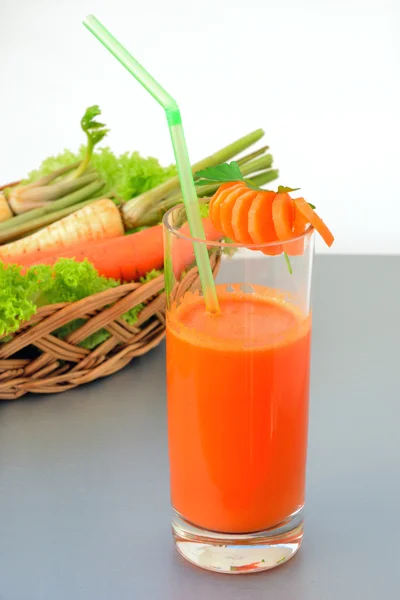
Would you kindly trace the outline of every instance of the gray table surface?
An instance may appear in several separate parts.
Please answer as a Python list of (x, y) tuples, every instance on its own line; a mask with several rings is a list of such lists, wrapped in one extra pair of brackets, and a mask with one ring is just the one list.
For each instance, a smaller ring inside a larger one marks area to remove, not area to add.
[(298, 555), (286, 565), (267, 573), (237, 577), (207, 573), (184, 562), (174, 550), (170, 533), (164, 370), (164, 345), (110, 378), (62, 395), (34, 397), (0, 405), (0, 599), (7, 600), (257, 600), (268, 597), (277, 600), (371, 600), (400, 597), (399, 565), (400, 427), (399, 305), (400, 289), (400, 257), (317, 257), (314, 279), (314, 324), (306, 531), (304, 543)]

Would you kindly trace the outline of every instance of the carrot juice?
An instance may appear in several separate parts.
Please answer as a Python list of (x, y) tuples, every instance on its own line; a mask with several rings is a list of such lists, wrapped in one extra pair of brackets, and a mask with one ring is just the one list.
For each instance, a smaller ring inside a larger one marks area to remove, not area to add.
[(168, 311), (167, 328), (167, 371), (170, 468), (172, 504), (176, 512), (187, 521), (200, 528), (221, 533), (247, 533), (263, 531), (277, 526), (302, 507), (304, 502), (308, 417), (310, 338), (311, 319), (286, 302), (272, 289), (252, 285), (251, 293), (245, 293), (238, 284), (229, 286), (217, 285), (221, 313), (214, 315), (206, 312), (203, 297), (189, 291)]

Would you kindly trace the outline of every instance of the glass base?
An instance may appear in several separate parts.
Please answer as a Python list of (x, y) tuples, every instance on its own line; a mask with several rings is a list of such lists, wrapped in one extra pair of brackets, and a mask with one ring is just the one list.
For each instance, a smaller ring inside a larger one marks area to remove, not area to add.
[(300, 547), (303, 536), (303, 509), (300, 509), (285, 521), (274, 528), (259, 532), (246, 534), (223, 534), (200, 529), (184, 520), (178, 513), (174, 512), (172, 523), (172, 530), (177, 550), (186, 559), (193, 564), (204, 569), (222, 573), (236, 574), (251, 573), (272, 569), (283, 564), (293, 557)]

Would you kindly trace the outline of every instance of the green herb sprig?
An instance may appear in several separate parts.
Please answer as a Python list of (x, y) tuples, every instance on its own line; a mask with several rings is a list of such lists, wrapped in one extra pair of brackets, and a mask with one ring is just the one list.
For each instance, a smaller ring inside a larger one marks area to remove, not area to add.
[(194, 183), (198, 187), (206, 185), (211, 185), (216, 183), (243, 182), (250, 188), (254, 190), (259, 190), (263, 189), (256, 185), (249, 179), (245, 179), (240, 169), (239, 163), (236, 161), (231, 161), (233, 162), (223, 164), (197, 171), (194, 177), (199, 179)]
[(81, 127), (87, 137), (87, 144), (85, 156), (74, 175), (77, 179), (88, 167), (95, 145), (99, 143), (107, 134), (109, 131), (104, 124), (95, 120), (95, 118), (102, 113), (98, 105), (94, 105), (87, 108), (81, 120)]

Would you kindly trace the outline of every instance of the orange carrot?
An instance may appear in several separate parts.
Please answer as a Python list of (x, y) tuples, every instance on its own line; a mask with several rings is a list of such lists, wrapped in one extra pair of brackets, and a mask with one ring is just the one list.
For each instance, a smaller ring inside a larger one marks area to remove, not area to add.
[[(92, 264), (101, 275), (123, 281), (135, 281), (153, 269), (162, 269), (164, 261), (163, 240), (163, 232), (161, 224), (133, 234), (95, 243), (85, 243), (53, 253), (45, 252), (33, 254), (30, 261), (26, 255), (15, 264), (21, 264), (25, 267), (42, 264), (54, 265), (61, 258), (70, 258), (80, 262), (86, 259)], [(179, 238), (175, 238), (173, 246), (174, 267), (180, 272), (194, 261), (194, 255), (192, 241)], [(214, 229), (210, 219), (203, 219), (203, 224), (207, 240), (219, 240), (222, 234)], [(181, 234), (190, 236), (189, 226), (185, 225), (180, 229)]]
[(326, 225), (322, 220), (315, 212), (307, 202), (302, 198), (298, 198), (293, 200), (296, 208), (315, 229), (321, 236), (325, 242), (329, 247), (333, 244), (334, 240), (334, 236)]
[[(309, 223), (302, 213), (297, 209), (295, 204), (293, 202), (293, 212), (294, 210), (293, 218), (292, 233), (292, 237), (300, 237), (305, 231)], [(283, 250), (290, 256), (298, 256), (304, 254), (304, 239), (302, 238), (292, 242), (287, 242), (283, 244)]]
[(233, 182), (230, 184), (224, 184), (219, 188), (210, 201), (210, 205), (209, 214), (212, 222), (215, 227), (218, 231), (223, 231), (222, 226), (220, 219), (220, 208), (221, 204), (229, 195), (233, 191), (240, 188), (242, 189), (246, 189), (245, 183), (239, 182)]
[(69, 253), (77, 247), (81, 249), (94, 247), (95, 243), (93, 242), (85, 242), (71, 247), (68, 247), (57, 251), (54, 248), (48, 249), (37, 250), (29, 253), (19, 254), (15, 256), (7, 257), (1, 257), (0, 260), (5, 264), (15, 264), (28, 267), (34, 264), (40, 264), (45, 259), (53, 257), (58, 253), (62, 258), (64, 253)]
[(132, 281), (137, 280), (153, 269), (159, 269), (163, 267), (163, 233), (161, 224), (133, 234), (90, 244), (86, 243), (63, 250), (34, 262), (30, 264), (44, 264), (53, 265), (61, 258), (70, 258), (80, 262), (86, 259), (91, 263), (101, 275), (123, 281)]
[(297, 237), (303, 234), (309, 224), (309, 222), (305, 217), (302, 212), (301, 213), (294, 202), (294, 207), (293, 230), (293, 236)]
[[(272, 216), (272, 208), (276, 193), (271, 191), (260, 191), (257, 195), (249, 211), (248, 220), (248, 227), (249, 233), (254, 244), (260, 244), (279, 241), (276, 233)], [(282, 254), (282, 247), (278, 244), (264, 250), (264, 253), (270, 255)]]
[(222, 226), (222, 230), (228, 238), (234, 238), (234, 231), (232, 225), (232, 213), (236, 202), (239, 197), (247, 198), (249, 197), (254, 199), (257, 193), (252, 190), (249, 190), (245, 187), (241, 187), (234, 190), (226, 197), (224, 201), (220, 203), (219, 218)]
[(294, 213), (293, 206), (293, 201), (288, 193), (277, 193), (272, 206), (272, 217), (276, 233), (279, 239), (283, 241), (288, 240), (293, 236), (292, 230), (293, 224), (293, 217)]
[(232, 213), (232, 226), (234, 234), (233, 239), (240, 243), (247, 244), (253, 244), (253, 240), (249, 233), (249, 212), (254, 202), (255, 197), (247, 194), (244, 194), (236, 200)]

